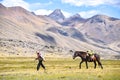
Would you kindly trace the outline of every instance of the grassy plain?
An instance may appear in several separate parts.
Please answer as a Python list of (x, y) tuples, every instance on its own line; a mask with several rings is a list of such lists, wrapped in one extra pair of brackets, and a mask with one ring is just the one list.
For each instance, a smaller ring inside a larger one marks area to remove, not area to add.
[(88, 63), (89, 65), (89, 69), (86, 69), (85, 67), (85, 63), (82, 64), (82, 69), (79, 69), (78, 67), (80, 60), (79, 58), (78, 58), (74, 60), (71, 58), (60, 58), (46, 57), (46, 62), (44, 62), (45, 65), (47, 70), (45, 72), (41, 67), (39, 71), (36, 71), (36, 69), (37, 61), (34, 61), (34, 57), (0, 57), (0, 80), (120, 80), (120, 60), (102, 60), (102, 62), (104, 69), (102, 69), (98, 67), (95, 69), (92, 67), (94, 66), (93, 63)]

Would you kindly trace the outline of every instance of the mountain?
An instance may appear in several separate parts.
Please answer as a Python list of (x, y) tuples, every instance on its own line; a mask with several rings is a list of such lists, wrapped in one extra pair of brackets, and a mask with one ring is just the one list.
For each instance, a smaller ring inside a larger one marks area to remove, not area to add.
[(5, 8), (5, 6), (0, 3), (0, 8)]
[(81, 23), (81, 24), (85, 22), (87, 20), (83, 18), (78, 14), (76, 14), (64, 20), (61, 24), (61, 25), (66, 26), (71, 26), (75, 27), (77, 25)]
[(79, 30), (89, 38), (95, 41), (96, 42), (102, 43), (105, 44), (109, 44), (115, 42), (113, 41), (118, 41), (120, 40), (120, 36), (117, 35), (120, 35), (120, 19), (110, 17), (103, 15), (96, 15), (88, 19), (86, 23), (85, 22), (84, 26), (82, 26)]
[(47, 16), (52, 19), (58, 23), (63, 26), (69, 26), (74, 27), (80, 25), (81, 25), (87, 20), (83, 18), (78, 14), (76, 14), (68, 18), (65, 18), (63, 14), (60, 9), (57, 9), (55, 10), (50, 14)]
[(54, 10), (50, 15), (47, 16), (54, 20), (61, 23), (65, 18), (65, 17), (61, 11), (60, 9), (58, 9)]
[(45, 51), (45, 53), (53, 53), (68, 56), (66, 55), (71, 55), (73, 54), (68, 51), (73, 50), (77, 50), (86, 51), (90, 49), (97, 51), (95, 52), (99, 52), (103, 59), (104, 58), (109, 57), (107, 58), (116, 58), (117, 55), (120, 55), (120, 40), (119, 42), (120, 20), (115, 18), (114, 18), (103, 15), (97, 15), (85, 20), (85, 21), (78, 15), (77, 14), (75, 19), (74, 16), (70, 18), (72, 22), (70, 23), (74, 23), (74, 21), (79, 22), (74, 24), (77, 25), (73, 27), (69, 26), (64, 27), (53, 19), (48, 16), (46, 16), (36, 15), (28, 11), (23, 8), (18, 6), (14, 7), (6, 7), (1, 4), (0, 5), (0, 55), (4, 55), (11, 56), (9, 55), (24, 56), (32, 56), (38, 50)]
[[(34, 54), (32, 53), (34, 52), (41, 49), (45, 47), (46, 52), (47, 51), (54, 50), (52, 51), (62, 51), (61, 54), (64, 50), (64, 54), (72, 48), (70, 47), (74, 45), (74, 49), (77, 49), (81, 47), (75, 46), (76, 45), (80, 44), (79, 39), (81, 38), (78, 38), (74, 35), (71, 34), (75, 34), (75, 30), (73, 33), (69, 34), (69, 36), (65, 36), (63, 35), (65, 31), (64, 30), (70, 29), (68, 28), (64, 28), (59, 24), (55, 22), (55, 21), (50, 18), (46, 16), (44, 16), (36, 15), (28, 11), (23, 8), (18, 6), (14, 7), (6, 7), (2, 5), (2, 7), (0, 7), (0, 54), (5, 55), (9, 54), (18, 55), (24, 55), (26, 56)], [(47, 29), (54, 28), (58, 29), (59, 33), (53, 33)], [(72, 41), (74, 44), (69, 43), (69, 41)], [(74, 36), (77, 39), (77, 40), (74, 40)], [(53, 47), (55, 47), (55, 50), (54, 49)], [(79, 31), (78, 33), (80, 34)], [(51, 48), (52, 46), (52, 49)]]
[[(54, 38), (46, 32), (46, 29), (52, 26), (56, 26), (54, 27), (61, 26), (53, 20), (43, 17), (39, 17), (21, 7), (6, 7), (2, 5), (1, 6), (3, 7), (0, 7), (0, 44), (1, 42), (0, 47), (1, 45), (0, 50), (0, 52), (3, 53), (17, 53), (17, 52), (19, 53), (17, 54), (22, 53), (23, 50), (26, 54), (26, 52), (29, 53), (33, 53), (28, 51), (31, 51), (38, 50), (38, 48), (44, 47), (41, 45), (47, 45), (45, 44), (51, 45), (53, 44), (54, 46), (54, 43), (52, 43), (52, 40), (54, 40)], [(31, 45), (27, 43), (32, 43)], [(37, 45), (41, 47), (34, 46)], [(50, 38), (51, 40), (51, 41), (49, 40)]]

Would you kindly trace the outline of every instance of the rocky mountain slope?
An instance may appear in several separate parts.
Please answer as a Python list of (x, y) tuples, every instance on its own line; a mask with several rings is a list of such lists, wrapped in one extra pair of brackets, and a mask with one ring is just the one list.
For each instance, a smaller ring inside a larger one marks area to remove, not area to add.
[(120, 24), (119, 26), (120, 22), (120, 19), (118, 19), (110, 17), (103, 15), (96, 15), (91, 18), (89, 19), (88, 20), (84, 25), (79, 28), (80, 31), (81, 29), (81, 32), (87, 36), (89, 38), (96, 42), (105, 44), (109, 44), (114, 42), (115, 41), (120, 41), (120, 35), (119, 37), (120, 33)]
[[(6, 7), (1, 4), (0, 5), (0, 54), (3, 55), (13, 54), (16, 55), (26, 55), (24, 56), (33, 55), (37, 50), (41, 50), (48, 52), (65, 55), (72, 54), (68, 51), (73, 50), (80, 50), (85, 51), (89, 49), (96, 50), (94, 51), (99, 52), (103, 59), (104, 58), (108, 57), (109, 58), (113, 57), (115, 59), (116, 55), (120, 55), (120, 38), (119, 36), (120, 32), (120, 28), (119, 23), (120, 25), (120, 20), (118, 19), (102, 15), (97, 15), (85, 20), (78, 15), (65, 19), (63, 14), (61, 13), (59, 14), (63, 17), (60, 17), (60, 21), (64, 22), (68, 21), (67, 26), (63, 24), (62, 24), (54, 19), (49, 16), (46, 16), (36, 15), (20, 7)], [(53, 12), (56, 12), (51, 14), (53, 15), (57, 12), (60, 12), (60, 10), (56, 11)], [(55, 15), (58, 16), (59, 18), (59, 15)]]

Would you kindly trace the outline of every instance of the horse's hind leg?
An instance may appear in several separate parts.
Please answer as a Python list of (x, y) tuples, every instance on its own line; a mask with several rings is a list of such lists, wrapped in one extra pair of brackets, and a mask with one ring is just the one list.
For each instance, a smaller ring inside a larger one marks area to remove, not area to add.
[(97, 65), (95, 60), (94, 63), (94, 69), (96, 69), (96, 65)]
[(102, 68), (103, 70), (103, 67), (100, 61), (101, 70)]
[(100, 61), (98, 59), (98, 65), (102, 67), (100, 68), (103, 69), (103, 67)]

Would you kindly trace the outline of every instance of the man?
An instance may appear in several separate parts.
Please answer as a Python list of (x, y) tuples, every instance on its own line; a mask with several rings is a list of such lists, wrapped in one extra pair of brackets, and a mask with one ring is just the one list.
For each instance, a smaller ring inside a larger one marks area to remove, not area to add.
[(39, 69), (41, 65), (45, 71), (45, 67), (42, 62), (44, 61), (44, 60), (41, 56), (40, 52), (37, 52), (37, 58), (34, 59), (39, 61), (37, 67), (37, 72)]
[(92, 61), (94, 57), (94, 51), (92, 50), (88, 50), (87, 52), (90, 58), (90, 60), (88, 61)]

